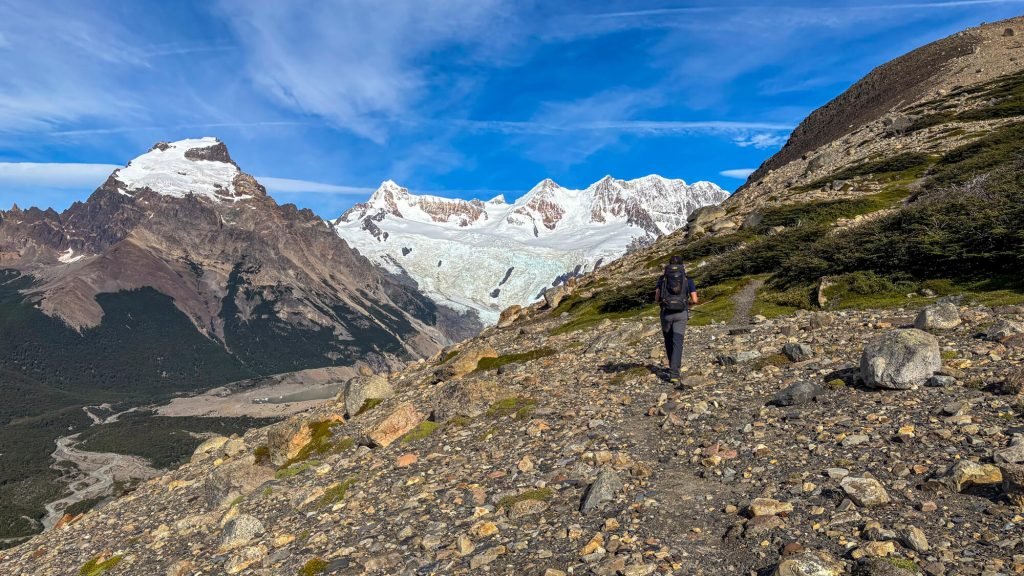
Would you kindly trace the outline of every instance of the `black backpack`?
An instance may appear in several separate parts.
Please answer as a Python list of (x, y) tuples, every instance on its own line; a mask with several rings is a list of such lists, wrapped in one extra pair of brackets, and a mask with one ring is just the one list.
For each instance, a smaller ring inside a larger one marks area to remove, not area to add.
[(668, 265), (664, 271), (661, 293), (661, 302), (663, 310), (667, 312), (682, 312), (688, 310), (689, 302), (689, 285), (684, 266), (680, 265)]

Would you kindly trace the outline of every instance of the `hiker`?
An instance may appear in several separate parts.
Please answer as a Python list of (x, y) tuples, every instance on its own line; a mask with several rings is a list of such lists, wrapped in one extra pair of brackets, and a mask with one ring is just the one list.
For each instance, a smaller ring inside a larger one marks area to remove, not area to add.
[(682, 256), (672, 256), (657, 284), (655, 300), (661, 307), (660, 319), (669, 365), (669, 382), (678, 386), (680, 382), (680, 372), (685, 332), (689, 318), (689, 307), (699, 303), (694, 281), (687, 277)]

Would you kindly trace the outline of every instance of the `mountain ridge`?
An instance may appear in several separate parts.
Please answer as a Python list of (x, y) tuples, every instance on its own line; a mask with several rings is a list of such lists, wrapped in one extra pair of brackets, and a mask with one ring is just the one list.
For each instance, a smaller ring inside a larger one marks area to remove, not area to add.
[(357, 204), (332, 223), (336, 232), (359, 250), (392, 272), (408, 274), (436, 301), (475, 311), (490, 323), (496, 322), (500, 311), (510, 306), (528, 304), (541, 296), (544, 290), (610, 261), (633, 249), (684, 225), (689, 213), (701, 207), (722, 202), (729, 194), (709, 181), (689, 184), (682, 180), (653, 175), (626, 181), (606, 176), (581, 190), (563, 188), (550, 179), (544, 179), (511, 204), (500, 196), (487, 201), (446, 198), (433, 195), (417, 195), (389, 180), (384, 182), (366, 202)]

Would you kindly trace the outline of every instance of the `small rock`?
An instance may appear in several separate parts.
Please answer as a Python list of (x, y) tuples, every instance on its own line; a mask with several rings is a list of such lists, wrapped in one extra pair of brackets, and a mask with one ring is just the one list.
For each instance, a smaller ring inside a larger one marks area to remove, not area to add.
[(750, 505), (750, 513), (754, 516), (771, 516), (791, 513), (794, 509), (793, 505), (789, 503), (767, 498), (755, 498)]
[(884, 487), (877, 480), (870, 478), (848, 476), (841, 481), (840, 485), (849, 498), (859, 507), (873, 507), (890, 503), (890, 498)]
[(586, 514), (595, 510), (602, 504), (606, 502), (614, 501), (623, 488), (622, 482), (618, 475), (614, 470), (606, 469), (600, 472), (595, 482), (591, 485), (583, 502), (581, 508), (581, 512)]
[(919, 553), (924, 553), (928, 551), (930, 547), (925, 533), (919, 528), (915, 526), (911, 526), (901, 531), (901, 540), (905, 546)]
[(984, 465), (961, 459), (953, 468), (943, 482), (951, 491), (959, 492), (968, 487), (976, 485), (994, 485), (1002, 483), (1003, 479), (999, 468), (990, 464)]
[(934, 375), (927, 380), (925, 384), (928, 387), (934, 387), (938, 388), (945, 387), (950, 387), (955, 385), (957, 381), (954, 377), (947, 375)]
[(726, 366), (741, 364), (755, 360), (760, 358), (761, 354), (756, 351), (741, 351), (730, 354), (719, 355), (718, 360), (719, 364)]
[(813, 356), (813, 350), (810, 345), (802, 343), (788, 343), (783, 346), (783, 354), (790, 360), (794, 362), (802, 362), (811, 359)]
[(777, 392), (771, 403), (777, 406), (789, 406), (805, 404), (812, 401), (825, 394), (824, 388), (809, 382), (799, 382)]

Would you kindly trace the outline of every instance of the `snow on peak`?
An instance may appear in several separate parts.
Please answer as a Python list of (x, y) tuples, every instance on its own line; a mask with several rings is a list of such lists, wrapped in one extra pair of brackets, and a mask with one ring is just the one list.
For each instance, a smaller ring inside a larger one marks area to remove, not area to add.
[(174, 142), (156, 144), (151, 150), (129, 162), (127, 166), (116, 170), (112, 176), (120, 183), (119, 192), (130, 196), (132, 192), (148, 189), (165, 196), (184, 197), (190, 194), (221, 201), (237, 201), (252, 197), (236, 191), (234, 181), (241, 171), (231, 160), (223, 143), (211, 136), (195, 139), (186, 139)]
[(546, 178), (510, 205), (502, 195), (485, 202), (414, 194), (390, 181), (384, 182), (367, 203), (355, 205), (333, 224), (336, 233), (374, 262), (394, 272), (409, 274), (435, 301), (461, 309), (475, 309), (487, 323), (496, 321), (500, 310), (513, 304), (526, 304), (536, 299), (543, 289), (572, 275), (588, 272), (624, 254), (629, 248), (684, 226), (690, 211), (725, 200), (729, 194), (712, 184), (688, 186), (685, 182), (653, 175), (626, 181), (607, 176), (583, 190), (566, 189)]

